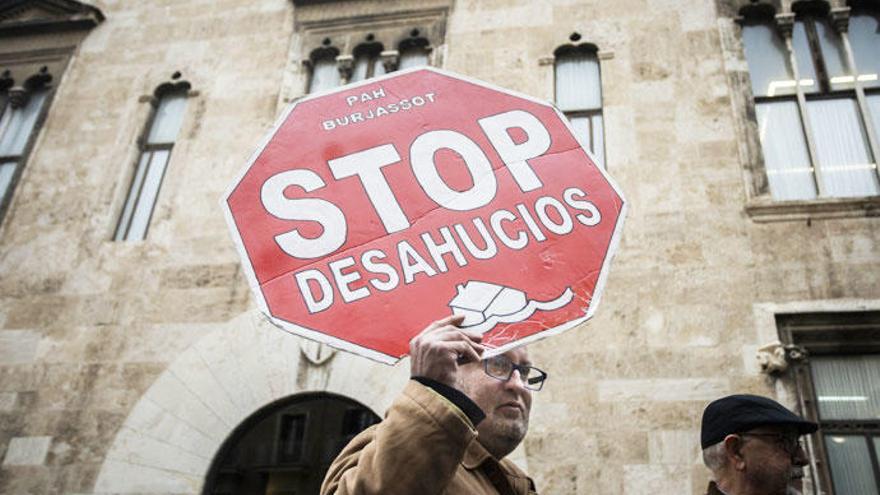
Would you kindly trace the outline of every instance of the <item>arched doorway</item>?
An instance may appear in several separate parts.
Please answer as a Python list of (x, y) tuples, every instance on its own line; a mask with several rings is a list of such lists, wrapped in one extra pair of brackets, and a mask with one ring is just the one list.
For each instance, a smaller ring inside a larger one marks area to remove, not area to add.
[(353, 400), (338, 395), (323, 393), (310, 393), (292, 396), (269, 405), (251, 416), (235, 429), (220, 448), (211, 465), (204, 486), (203, 495), (317, 495), (324, 475), (335, 457), (352, 438), (365, 428), (380, 421), (379, 417), (369, 409)]

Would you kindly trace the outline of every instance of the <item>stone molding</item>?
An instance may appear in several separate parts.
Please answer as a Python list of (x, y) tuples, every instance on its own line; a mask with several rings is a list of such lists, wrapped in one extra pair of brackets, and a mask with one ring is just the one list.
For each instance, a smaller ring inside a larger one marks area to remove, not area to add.
[(784, 221), (798, 221), (816, 219), (859, 217), (873, 217), (880, 216), (880, 195), (870, 197), (844, 198), (818, 198), (811, 200), (774, 201), (768, 197), (755, 198), (746, 204), (744, 210), (753, 221), (761, 223)]
[(273, 326), (258, 310), (251, 310), (207, 333), (176, 358), (137, 402), (115, 437), (97, 477), (93, 494), (199, 494), (214, 458), (233, 430), (254, 413), (273, 402), (300, 393), (324, 392), (344, 396), (359, 402), (381, 416), (408, 380), (409, 370), (406, 364), (391, 367), (346, 353), (339, 353), (321, 366), (306, 365), (301, 349), (302, 339)]
[(104, 21), (105, 17), (99, 9), (84, 3), (73, 0), (15, 0), (4, 3), (0, 10), (0, 36), (13, 35), (25, 35), (52, 32), (91, 29)]

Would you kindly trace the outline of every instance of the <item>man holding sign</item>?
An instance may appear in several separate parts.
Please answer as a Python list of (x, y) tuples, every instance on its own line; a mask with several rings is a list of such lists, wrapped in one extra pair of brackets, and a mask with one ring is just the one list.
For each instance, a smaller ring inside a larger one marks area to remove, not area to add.
[(480, 333), (459, 328), (464, 316), (450, 316), (431, 324), (410, 342), (411, 370), (412, 379), (390, 409), (382, 422), (364, 431), (352, 440), (330, 467), (321, 490), (322, 495), (412, 494), (432, 493), (455, 494), (536, 494), (533, 482), (506, 457), (519, 445), (527, 431), (533, 391), (541, 390), (547, 374), (531, 366), (526, 349), (521, 347), (484, 360)]

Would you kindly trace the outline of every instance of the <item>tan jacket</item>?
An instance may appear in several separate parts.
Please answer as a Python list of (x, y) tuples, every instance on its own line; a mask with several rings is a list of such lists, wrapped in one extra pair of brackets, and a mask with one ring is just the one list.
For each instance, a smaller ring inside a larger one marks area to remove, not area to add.
[(480, 495), (484, 494), (521, 495), (536, 495), (530, 479), (509, 460), (496, 461), (476, 439), (478, 433), (465, 414), (445, 398), (428, 387), (411, 380), (390, 409), (382, 422), (362, 432), (347, 445), (329, 468), (321, 490), (321, 495)]

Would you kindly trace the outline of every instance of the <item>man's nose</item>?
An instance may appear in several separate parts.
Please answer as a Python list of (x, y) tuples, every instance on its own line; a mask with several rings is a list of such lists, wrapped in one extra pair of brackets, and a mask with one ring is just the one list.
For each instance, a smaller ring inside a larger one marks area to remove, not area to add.
[(525, 382), (522, 377), (519, 370), (513, 370), (509, 379), (505, 382), (505, 386), (519, 388), (523, 390), (527, 390), (525, 384)]
[(792, 458), (792, 463), (797, 466), (804, 466), (809, 463), (809, 459), (805, 450), (802, 445), (798, 444), (797, 448)]

